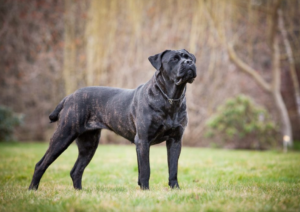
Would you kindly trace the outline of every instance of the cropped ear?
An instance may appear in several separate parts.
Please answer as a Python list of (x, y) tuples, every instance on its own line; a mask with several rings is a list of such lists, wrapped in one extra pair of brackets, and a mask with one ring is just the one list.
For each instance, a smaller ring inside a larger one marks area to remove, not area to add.
[(188, 50), (182, 49), (185, 51), (191, 56), (194, 62), (195, 64), (196, 62), (196, 57), (192, 54), (187, 51)]
[(156, 70), (160, 71), (161, 66), (162, 62), (162, 58), (165, 53), (171, 50), (165, 50), (165, 51), (159, 54), (153, 55), (155, 56), (150, 56), (148, 59), (152, 65)]

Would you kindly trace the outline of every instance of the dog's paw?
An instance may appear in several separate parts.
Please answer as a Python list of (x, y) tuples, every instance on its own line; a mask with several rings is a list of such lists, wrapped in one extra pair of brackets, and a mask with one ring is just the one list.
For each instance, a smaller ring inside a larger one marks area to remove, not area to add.
[(180, 189), (180, 187), (178, 183), (179, 182), (170, 182), (169, 185), (171, 189)]
[(149, 183), (140, 183), (140, 186), (141, 190), (149, 190)]

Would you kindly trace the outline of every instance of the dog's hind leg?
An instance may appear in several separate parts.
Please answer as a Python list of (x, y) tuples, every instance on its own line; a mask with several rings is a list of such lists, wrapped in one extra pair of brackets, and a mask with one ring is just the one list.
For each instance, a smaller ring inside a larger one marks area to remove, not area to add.
[(96, 130), (92, 131), (89, 131), (84, 133), (77, 138), (76, 142), (78, 146), (79, 153), (78, 158), (70, 174), (72, 179), (74, 188), (77, 189), (82, 189), (82, 177), (84, 170), (91, 160), (98, 146), (101, 130)]
[(43, 175), (46, 170), (57, 158), (75, 139), (77, 137), (77, 133), (72, 129), (72, 126), (62, 126), (60, 125), (57, 129), (50, 141), (49, 147), (45, 154), (40, 161), (36, 164), (35, 169), (31, 183), (29, 187), (29, 190), (37, 190), (41, 179)]

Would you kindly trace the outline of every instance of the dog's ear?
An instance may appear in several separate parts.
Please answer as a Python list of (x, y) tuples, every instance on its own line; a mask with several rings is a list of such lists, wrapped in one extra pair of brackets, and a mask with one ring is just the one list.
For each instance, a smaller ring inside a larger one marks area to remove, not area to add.
[(185, 51), (191, 56), (194, 62), (195, 64), (196, 62), (196, 58), (193, 54), (189, 53), (186, 49), (182, 49)]
[(162, 62), (162, 58), (165, 53), (171, 50), (165, 50), (165, 51), (159, 54), (153, 55), (155, 56), (150, 56), (148, 59), (152, 65), (156, 70), (160, 71), (161, 66)]

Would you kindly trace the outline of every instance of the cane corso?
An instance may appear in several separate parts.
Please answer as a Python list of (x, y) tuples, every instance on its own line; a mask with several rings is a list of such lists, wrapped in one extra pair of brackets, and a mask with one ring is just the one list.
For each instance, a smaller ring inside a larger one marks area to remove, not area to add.
[(37, 190), (42, 176), (51, 163), (76, 139), (79, 151), (78, 159), (70, 173), (73, 183), (75, 189), (82, 189), (82, 176), (85, 168), (91, 160), (98, 146), (101, 130), (106, 129), (113, 131), (117, 134), (122, 136), (136, 145), (136, 149), (138, 162), (138, 185), (143, 189), (149, 189), (150, 168), (149, 161), (149, 149), (151, 145), (157, 144), (166, 141), (169, 172), (169, 186), (172, 188), (179, 188), (177, 177), (178, 165), (178, 161), (181, 150), (183, 134), (188, 121), (185, 95), (187, 83), (192, 83), (196, 76), (196, 59), (194, 55), (183, 49), (184, 50), (167, 50), (161, 53), (149, 57), (150, 62), (156, 70), (154, 76), (146, 83), (134, 89), (124, 89), (98, 86), (92, 87), (87, 87), (80, 89), (63, 99), (49, 116), (50, 121), (54, 122), (58, 121), (58, 126), (52, 138), (51, 138), (49, 147), (42, 159), (36, 164), (32, 180), (29, 189)]

